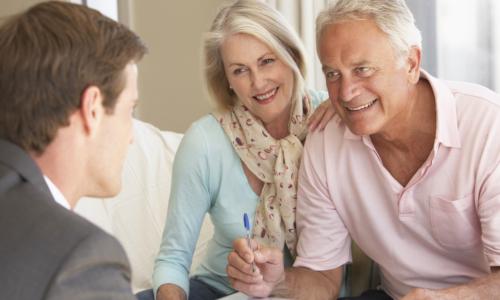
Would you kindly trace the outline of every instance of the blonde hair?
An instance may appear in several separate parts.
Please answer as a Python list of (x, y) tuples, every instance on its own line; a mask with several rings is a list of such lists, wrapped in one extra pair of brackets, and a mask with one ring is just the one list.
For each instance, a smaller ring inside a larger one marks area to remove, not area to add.
[(327, 26), (344, 21), (355, 20), (370, 19), (374, 21), (380, 30), (386, 33), (398, 58), (408, 54), (410, 49), (415, 46), (421, 49), (422, 38), (420, 32), (416, 26), (414, 18), (404, 0), (338, 0), (330, 3), (330, 6), (319, 14), (316, 20), (316, 28), (317, 46), (319, 45), (322, 32)]
[(251, 0), (238, 0), (221, 8), (215, 18), (209, 32), (205, 33), (204, 44), (205, 68), (205, 77), (209, 91), (218, 106), (228, 109), (235, 104), (236, 96), (230, 88), (225, 72), (220, 49), (223, 42), (228, 36), (241, 33), (251, 35), (266, 44), (278, 57), (282, 61), (292, 69), (294, 76), (294, 85), (292, 98), (296, 100), (302, 98), (305, 93), (305, 87), (304, 78), (306, 74), (306, 66), (303, 46), (299, 37), (281, 14), (261, 1)]

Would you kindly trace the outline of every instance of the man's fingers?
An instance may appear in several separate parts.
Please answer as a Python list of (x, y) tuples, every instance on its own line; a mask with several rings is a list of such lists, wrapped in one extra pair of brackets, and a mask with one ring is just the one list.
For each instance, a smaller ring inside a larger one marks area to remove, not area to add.
[(310, 131), (313, 131), (317, 129), (321, 122), (324, 118), (325, 112), (327, 112), (328, 111), (326, 107), (324, 105), (320, 105), (311, 116), (308, 122), (308, 126)]
[(331, 119), (335, 116), (336, 112), (334, 107), (330, 100), (326, 100), (319, 105), (311, 116), (308, 122), (308, 127), (311, 132), (316, 130), (323, 131), (326, 126)]
[(317, 127), (320, 130), (318, 131), (323, 131), (326, 127), (330, 120), (336, 115), (336, 111), (333, 109), (328, 109), (324, 114), (324, 115), (319, 124)]

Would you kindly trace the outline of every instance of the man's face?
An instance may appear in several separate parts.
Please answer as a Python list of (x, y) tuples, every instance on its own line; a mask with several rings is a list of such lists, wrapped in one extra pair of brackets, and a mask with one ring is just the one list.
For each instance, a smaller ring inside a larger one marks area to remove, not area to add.
[(357, 20), (342, 22), (327, 26), (321, 34), (318, 52), (323, 69), (330, 98), (337, 112), (349, 129), (356, 135), (370, 135), (380, 133), (389, 133), (406, 121), (408, 107), (411, 72), (407, 57), (397, 56), (386, 34), (380, 30), (372, 20)]
[(99, 127), (97, 139), (98, 145), (93, 160), (94, 168), (90, 174), (95, 178), (97, 191), (95, 196), (106, 197), (117, 195), (121, 188), (121, 177), (123, 165), (129, 144), (133, 142), (133, 121), (132, 114), (138, 99), (137, 79), (138, 75), (137, 65), (134, 63), (129, 63), (124, 70), (125, 86), (118, 98), (114, 110), (113, 114), (104, 114), (103, 119)]

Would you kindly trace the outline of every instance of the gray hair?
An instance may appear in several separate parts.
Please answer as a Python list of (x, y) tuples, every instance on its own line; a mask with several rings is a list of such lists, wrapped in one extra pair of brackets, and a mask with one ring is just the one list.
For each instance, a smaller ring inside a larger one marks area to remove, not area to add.
[(225, 38), (232, 35), (242, 33), (250, 35), (265, 43), (277, 56), (283, 62), (291, 68), (294, 76), (293, 100), (301, 99), (305, 93), (305, 86), (304, 79), (306, 72), (305, 52), (300, 39), (292, 28), (281, 14), (263, 2), (254, 0), (238, 0), (221, 8), (213, 21), (210, 31), (205, 34), (204, 43), (205, 69), (205, 77), (208, 89), (217, 104), (223, 108), (230, 108), (235, 104), (236, 96), (230, 88), (225, 72), (220, 50), (222, 44)]
[(316, 20), (316, 35), (318, 45), (322, 33), (326, 27), (344, 21), (370, 19), (374, 21), (380, 30), (387, 34), (397, 57), (401, 57), (409, 53), (410, 49), (415, 46), (421, 49), (422, 38), (420, 32), (416, 26), (413, 15), (407, 6), (404, 0), (338, 0), (330, 3), (330, 6), (319, 14)]

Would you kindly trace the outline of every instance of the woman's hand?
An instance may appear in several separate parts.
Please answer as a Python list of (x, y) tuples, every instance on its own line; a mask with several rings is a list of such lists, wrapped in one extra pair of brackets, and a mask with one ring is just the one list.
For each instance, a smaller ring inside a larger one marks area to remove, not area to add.
[(314, 131), (319, 128), (319, 131), (323, 131), (329, 121), (336, 115), (336, 111), (331, 102), (329, 98), (320, 104), (316, 109), (311, 116), (308, 121), (308, 127), (310, 132)]
[(228, 264), (226, 270), (229, 280), (233, 288), (250, 296), (257, 297), (266, 297), (270, 295), (276, 286), (283, 283), (285, 278), (285, 274), (283, 262), (283, 254), (281, 250), (274, 248), (261, 247), (253, 240), (251, 240), (252, 248), (249, 247), (247, 240), (242, 238), (234, 241), (233, 244), (234, 250), (228, 255)]

